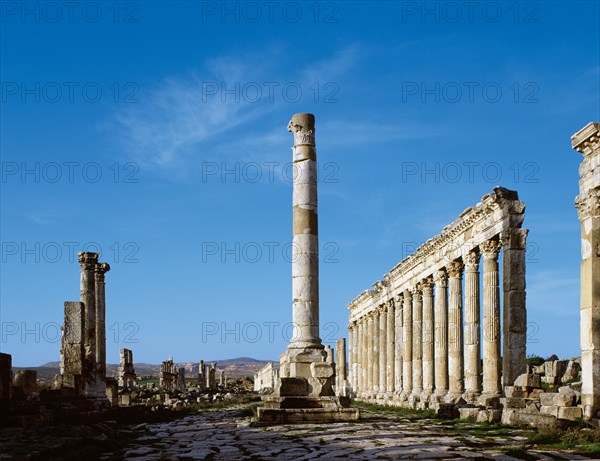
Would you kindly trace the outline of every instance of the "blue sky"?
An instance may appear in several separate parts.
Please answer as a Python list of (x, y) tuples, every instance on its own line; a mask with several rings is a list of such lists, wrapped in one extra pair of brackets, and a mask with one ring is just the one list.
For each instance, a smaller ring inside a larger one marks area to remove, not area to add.
[(291, 136), (285, 128), (295, 111), (316, 114), (319, 167), (321, 335), (328, 343), (346, 334), (348, 302), (387, 272), (413, 248), (433, 236), (497, 185), (516, 190), (527, 205), (525, 227), (530, 228), (527, 267), (528, 353), (566, 357), (579, 355), (579, 226), (573, 200), (578, 190), (579, 154), (570, 148), (570, 136), (591, 121), (600, 121), (600, 10), (595, 1), (483, 2), (471, 7), (461, 2), (179, 2), (82, 2), (70, 8), (59, 2), (2, 2), (0, 29), (2, 98), (1, 115), (1, 236), (0, 351), (12, 353), (15, 366), (33, 366), (58, 359), (64, 301), (79, 299), (77, 251), (98, 249), (113, 268), (107, 275), (107, 361), (117, 363), (119, 347), (133, 348), (135, 362), (158, 362), (171, 355), (180, 362), (249, 356), (275, 360), (285, 348), (291, 314)]

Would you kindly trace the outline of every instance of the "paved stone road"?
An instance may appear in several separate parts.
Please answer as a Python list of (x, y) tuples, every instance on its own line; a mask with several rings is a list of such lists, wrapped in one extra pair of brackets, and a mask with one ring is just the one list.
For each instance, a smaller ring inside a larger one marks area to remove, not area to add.
[(522, 430), (516, 429), (508, 435), (477, 436), (465, 434), (458, 434), (437, 420), (426, 420), (414, 421), (383, 418), (372, 418), (353, 423), (314, 424), (262, 427), (251, 427), (249, 417), (239, 410), (222, 410), (193, 415), (172, 422), (137, 426), (145, 433), (119, 453), (106, 454), (102, 459), (175, 460), (345, 460), (399, 459), (426, 460), (474, 459), (515, 460), (591, 459), (583, 456), (562, 452), (552, 452), (537, 450), (520, 451), (526, 438)]

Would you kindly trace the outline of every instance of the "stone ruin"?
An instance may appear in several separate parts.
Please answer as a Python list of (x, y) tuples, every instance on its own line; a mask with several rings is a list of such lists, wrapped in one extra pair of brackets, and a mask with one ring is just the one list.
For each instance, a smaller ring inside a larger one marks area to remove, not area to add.
[[(443, 415), (475, 418), (481, 421), (499, 421), (509, 424), (555, 425), (557, 421), (599, 417), (600, 403), (600, 230), (600, 123), (590, 123), (572, 137), (572, 146), (584, 156), (580, 169), (580, 193), (576, 199), (582, 235), (581, 292), (581, 359), (568, 361), (552, 360), (533, 370), (526, 363), (525, 253), (527, 230), (522, 228), (525, 204), (519, 200), (516, 192), (497, 187), (474, 207), (465, 210), (460, 217), (398, 264), (370, 289), (362, 293), (350, 303), (349, 339), (350, 343), (349, 391), (358, 400), (418, 408), (431, 408)], [(558, 387), (558, 392), (542, 392), (541, 382)], [(483, 287), (480, 286), (480, 262), (483, 258)], [(499, 305), (501, 288), (503, 292), (503, 306)], [(502, 251), (502, 269), (497, 263)], [(581, 367), (581, 382), (570, 382), (578, 379)]]
[(136, 376), (133, 364), (133, 354), (131, 350), (124, 348), (120, 349), (120, 362), (118, 372), (118, 386), (123, 389), (132, 390), (136, 388)]
[(162, 362), (160, 367), (159, 378), (159, 385), (161, 389), (167, 392), (173, 392), (179, 388), (178, 384), (179, 378), (179, 373), (173, 361), (173, 357), (169, 357), (167, 360)]
[(261, 393), (271, 393), (275, 388), (279, 378), (279, 369), (274, 366), (273, 362), (269, 362), (257, 372), (254, 376), (254, 391)]
[(74, 302), (64, 302), (64, 324), (62, 329), (60, 373), (55, 380), (55, 388), (73, 389), (79, 395), (92, 399), (106, 401), (106, 344), (105, 321), (106, 308), (105, 301), (105, 273), (109, 271), (110, 267), (108, 263), (98, 262), (99, 253), (87, 252), (78, 253), (78, 260), (80, 264), (80, 301)]

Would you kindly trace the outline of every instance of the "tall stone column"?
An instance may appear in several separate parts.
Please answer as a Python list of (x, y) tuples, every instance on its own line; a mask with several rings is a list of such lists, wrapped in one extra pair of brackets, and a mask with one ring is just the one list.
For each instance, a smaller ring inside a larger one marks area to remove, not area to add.
[(98, 399), (106, 399), (106, 330), (105, 321), (106, 313), (105, 290), (105, 275), (110, 269), (109, 263), (98, 263), (95, 267), (95, 298), (96, 320), (96, 329), (95, 333), (96, 349), (97, 383)]
[(394, 303), (393, 299), (389, 299), (386, 305), (387, 309), (387, 323), (386, 328), (387, 346), (386, 369), (386, 390), (388, 394), (388, 398), (392, 397), (394, 390), (395, 355), (395, 329), (394, 324), (395, 320)]
[(396, 299), (395, 306), (395, 313), (394, 317), (395, 323), (394, 327), (395, 333), (395, 343), (394, 351), (395, 355), (394, 368), (394, 387), (396, 396), (400, 396), (403, 389), (403, 358), (404, 350), (403, 327), (403, 294), (399, 294)]
[(420, 283), (419, 283), (412, 293), (413, 325), (412, 337), (413, 341), (413, 368), (412, 366), (413, 376), (412, 380), (413, 382), (412, 395), (420, 397), (423, 389), (422, 344), (422, 295)]
[(89, 398), (96, 398), (98, 394), (97, 389), (96, 346), (96, 314), (95, 299), (96, 295), (95, 286), (95, 268), (98, 262), (98, 253), (88, 252), (81, 252), (77, 254), (80, 265), (80, 300), (84, 305), (84, 357), (82, 369), (83, 395)]
[(448, 277), (445, 269), (437, 270), (435, 281), (435, 335), (434, 333), (435, 347), (434, 351), (435, 357), (435, 394), (441, 396), (446, 396), (448, 389), (448, 302), (447, 283)]
[(423, 393), (420, 400), (426, 401), (433, 392), (434, 384), (434, 315), (433, 278), (429, 277), (421, 282), (423, 299), (423, 365)]
[(385, 303), (379, 306), (379, 393), (383, 394), (387, 392), (387, 309)]
[(448, 338), (449, 358), (448, 362), (449, 376), (449, 390), (448, 395), (451, 399), (455, 399), (461, 396), (464, 390), (463, 367), (463, 346), (462, 323), (462, 280), (463, 264), (459, 259), (450, 263), (447, 267), (449, 278), (449, 323)]
[(356, 320), (357, 340), (356, 360), (357, 362), (355, 382), (356, 380), (356, 387), (355, 391), (357, 396), (361, 396), (363, 391), (363, 332), (362, 317)]
[(341, 396), (346, 396), (346, 383), (347, 377), (346, 354), (346, 338), (339, 338), (336, 342), (335, 352), (336, 356), (336, 395)]
[(581, 177), (579, 183), (579, 194), (575, 201), (581, 226), (580, 301), (580, 333), (582, 376), (581, 398), (585, 417), (597, 416), (600, 406), (600, 123), (589, 123), (572, 137), (572, 146), (584, 157), (579, 169)]
[(293, 160), (294, 172), (293, 197), (293, 226), (292, 267), (293, 315), (294, 335), (289, 346), (295, 348), (322, 348), (321, 340), (319, 336), (319, 256), (318, 241), (317, 166), (315, 135), (315, 115), (304, 113), (294, 114), (287, 129), (294, 134)]
[(410, 394), (411, 394), (413, 385), (412, 378), (412, 369), (413, 365), (412, 358), (412, 345), (413, 341), (412, 334), (412, 296), (410, 290), (404, 290), (403, 303), (403, 347), (404, 351), (403, 362), (403, 399), (407, 399)]
[(503, 289), (504, 293), (503, 320), (503, 380), (505, 386), (512, 385), (518, 376), (527, 372), (526, 355), (527, 326), (525, 268), (527, 229), (515, 228), (509, 228), (502, 231), (501, 236), (503, 260)]
[(367, 380), (367, 384), (366, 388), (367, 396), (371, 395), (373, 391), (373, 370), (374, 366), (373, 359), (373, 351), (374, 323), (373, 314), (369, 312), (367, 321), (368, 325), (366, 339), (367, 361), (366, 372)]
[(353, 321), (349, 326), (349, 337), (348, 335), (349, 343), (348, 348), (349, 352), (349, 356), (350, 364), (348, 371), (350, 386), (352, 391), (356, 390), (356, 385), (355, 381), (356, 371), (355, 372), (356, 364), (356, 325)]
[(483, 284), (484, 288), (483, 303), (483, 396), (498, 397), (502, 395), (501, 380), (500, 335), (500, 298), (499, 275), (498, 257), (500, 249), (500, 242), (495, 240), (489, 240), (482, 243), (480, 247), (484, 259), (483, 268)]
[(465, 394), (467, 402), (472, 403), (478, 399), (481, 393), (480, 372), (480, 362), (481, 358), (480, 349), (480, 306), (479, 267), (480, 255), (477, 250), (472, 250), (465, 257), (465, 315), (464, 348)]
[(375, 398), (379, 390), (379, 312), (376, 308), (372, 313), (373, 317), (373, 336), (371, 337), (372, 341), (372, 388), (373, 398)]

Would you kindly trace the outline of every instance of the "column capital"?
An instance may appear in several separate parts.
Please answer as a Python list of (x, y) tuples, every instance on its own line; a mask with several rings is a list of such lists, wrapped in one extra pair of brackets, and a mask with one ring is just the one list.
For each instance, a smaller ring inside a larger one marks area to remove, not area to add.
[(583, 196), (579, 195), (574, 202), (578, 212), (578, 216), (580, 221), (590, 217), (594, 217), (595, 218), (600, 217), (600, 188), (596, 188), (591, 190)]
[(571, 137), (572, 147), (586, 157), (590, 155), (595, 151), (600, 149), (600, 123), (591, 122)]
[(101, 282), (102, 284), (105, 280), (105, 273), (109, 271), (110, 271), (110, 266), (109, 264), (105, 262), (101, 262), (101, 263), (96, 264), (94, 269), (95, 273), (95, 278), (96, 282)]
[(488, 240), (483, 242), (480, 246), (481, 251), (483, 254), (484, 260), (497, 260), (498, 256), (501, 246), (500, 241), (496, 240)]
[(435, 284), (441, 287), (447, 287), (447, 283), (448, 277), (447, 271), (444, 269), (440, 269), (436, 271), (434, 278)]
[(412, 295), (411, 290), (409, 290), (408, 288), (404, 290), (403, 295), (403, 301), (406, 302), (410, 302), (412, 299)]
[(434, 293), (433, 292), (434, 281), (432, 276), (426, 278), (421, 281), (421, 285), (423, 296), (430, 296)]
[(315, 146), (315, 118), (313, 114), (305, 113), (297, 113), (292, 116), (292, 118), (288, 124), (288, 131), (294, 133), (294, 146), (305, 145)]
[(387, 313), (386, 303), (383, 303), (379, 305), (377, 309), (379, 315)]
[(98, 253), (90, 252), (78, 252), (78, 261), (80, 265), (83, 270), (93, 270), (98, 263), (98, 259), (99, 255)]
[(449, 263), (447, 267), (447, 270), (450, 278), (459, 278), (462, 276), (463, 268), (464, 270), (464, 265), (461, 260), (457, 259)]
[(411, 291), (411, 295), (413, 300), (420, 300), (422, 296), (423, 292), (422, 291), (421, 283), (417, 283), (415, 287), (410, 290)]
[(479, 267), (480, 258), (481, 256), (478, 249), (476, 248), (467, 253), (464, 258), (466, 271), (469, 272), (476, 272)]
[(386, 304), (388, 308), (394, 308), (395, 306), (395, 302), (393, 297), (389, 299), (388, 299), (386, 303)]

